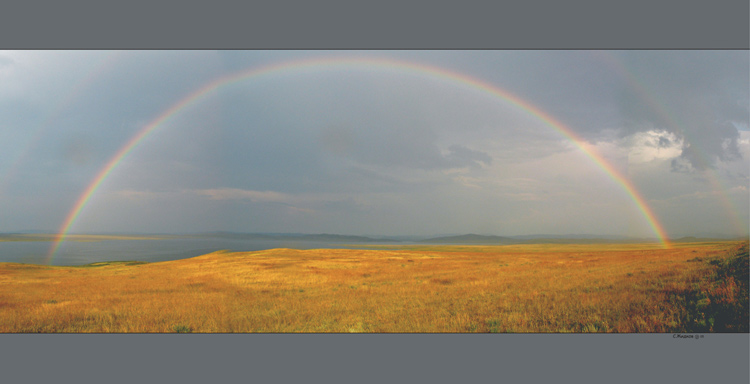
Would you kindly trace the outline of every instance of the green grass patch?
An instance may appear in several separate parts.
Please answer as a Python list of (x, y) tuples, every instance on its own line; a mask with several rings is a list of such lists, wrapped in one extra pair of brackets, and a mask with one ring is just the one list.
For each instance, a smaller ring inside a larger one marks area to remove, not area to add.
[(98, 262), (77, 266), (77, 268), (91, 268), (109, 266), (130, 266), (134, 265), (147, 264), (147, 262), (139, 261), (110, 261), (108, 262)]
[(176, 333), (192, 333), (192, 328), (189, 326), (181, 324), (177, 324), (172, 326), (172, 330)]
[(684, 306), (685, 310), (680, 320), (681, 326), (674, 332), (734, 332), (747, 333), (749, 329), (748, 308), (749, 253), (747, 243), (728, 257), (715, 257), (702, 261), (714, 267), (712, 272), (707, 281), (692, 284), (690, 289), (670, 296), (671, 301), (677, 300)]

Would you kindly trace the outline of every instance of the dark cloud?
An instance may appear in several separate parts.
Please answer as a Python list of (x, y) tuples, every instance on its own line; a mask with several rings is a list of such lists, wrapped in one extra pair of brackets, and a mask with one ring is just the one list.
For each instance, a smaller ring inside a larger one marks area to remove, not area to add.
[[(730, 123), (726, 122), (723, 124), (717, 124), (711, 132), (707, 130), (703, 131), (691, 132), (695, 135), (691, 138), (701, 144), (695, 144), (691, 141), (685, 141), (680, 158), (672, 160), (671, 169), (676, 172), (691, 172), (694, 170), (702, 171), (716, 168), (716, 162), (728, 162), (742, 159), (742, 155), (739, 149), (739, 140), (740, 136), (738, 130)], [(697, 133), (703, 134), (697, 138)]]
[(621, 90), (620, 105), (625, 124), (623, 133), (631, 133), (639, 130), (656, 129), (674, 133), (684, 141), (682, 156), (672, 162), (672, 170), (681, 172), (711, 168), (719, 161), (733, 161), (741, 158), (738, 143), (739, 134), (733, 123), (746, 125), (750, 116), (747, 103), (750, 80), (750, 63), (746, 52), (734, 51), (637, 51), (621, 53), (617, 56), (627, 74), (628, 85)]
[[(196, 231), (210, 229), (273, 231), (390, 232), (426, 233), (475, 231), (479, 222), (488, 234), (501, 227), (526, 232), (545, 229), (551, 218), (561, 218), (573, 231), (594, 228), (578, 219), (581, 207), (596, 201), (598, 214), (609, 231), (617, 229), (605, 216), (621, 217), (622, 204), (607, 191), (586, 187), (606, 177), (567, 138), (534, 112), (535, 107), (567, 126), (578, 137), (596, 144), (604, 156), (623, 166), (655, 211), (664, 212), (660, 201), (709, 185), (696, 181), (701, 169), (715, 169), (743, 202), (748, 178), (727, 179), (728, 169), (744, 173), (737, 160), (747, 153), (747, 135), (735, 127), (748, 127), (748, 60), (746, 52), (669, 52), (483, 51), (373, 51), (369, 52), (235, 51), (127, 51), (111, 55), (106, 52), (56, 52), (8, 53), (10, 61), (0, 58), (0, 124), (0, 151), (4, 164), (13, 164), (19, 153), (27, 153), (2, 182), (7, 231), (16, 224), (58, 228), (77, 200), (115, 154), (143, 128), (181, 100), (215, 79), (248, 69), (311, 57), (386, 57), (442, 68), (477, 79), (476, 83), (390, 65), (292, 70), (237, 82), (218, 89), (179, 111), (134, 147), (110, 173), (80, 217), (80, 228), (144, 229), (149, 230)], [(487, 89), (493, 86), (517, 96), (533, 107), (528, 110)]]
[(352, 160), (363, 165), (406, 168), (426, 170), (435, 170), (466, 167), (478, 169), (491, 164), (493, 158), (487, 153), (469, 148), (464, 145), (456, 144), (450, 145), (444, 153), (437, 144), (438, 135), (434, 130), (428, 129), (407, 127), (400, 129), (385, 129), (356, 133), (354, 129), (334, 128), (324, 130), (320, 137), (321, 145), (332, 153)]
[(658, 140), (658, 147), (663, 148), (669, 147), (671, 145), (671, 141), (666, 137), (664, 136), (660, 136)]
[[(746, 51), (553, 51), (499, 52), (472, 52), (473, 64), (467, 62), (463, 67), (470, 68), (481, 79), (486, 79), (542, 110), (565, 125), (583, 139), (593, 142), (610, 140), (612, 131), (622, 137), (643, 131), (653, 130), (671, 132), (686, 143), (686, 152), (682, 158), (694, 169), (709, 167), (717, 161), (739, 160), (736, 134), (727, 123), (747, 126), (750, 118), (749, 94), (750, 74), (750, 57)], [(455, 68), (461, 68), (461, 63), (454, 61)], [(701, 155), (691, 154), (691, 147)]]

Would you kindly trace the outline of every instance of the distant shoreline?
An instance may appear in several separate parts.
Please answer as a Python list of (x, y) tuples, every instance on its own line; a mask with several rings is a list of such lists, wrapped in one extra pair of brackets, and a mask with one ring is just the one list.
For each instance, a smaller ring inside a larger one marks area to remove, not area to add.
[[(84, 242), (112, 240), (156, 240), (178, 238), (182, 238), (186, 236), (171, 236), (167, 235), (163, 236), (133, 235), (101, 235), (79, 234), (73, 235), (65, 235), (65, 241), (80, 241)], [(0, 234), (0, 241), (15, 241), (30, 242), (34, 241), (47, 242), (55, 241), (57, 236), (54, 234)]]
[[(361, 236), (330, 234), (277, 234), (253, 233), (212, 232), (207, 233), (181, 234), (71, 234), (65, 235), (65, 241), (75, 241), (84, 242), (114, 240), (153, 240), (214, 238), (221, 239), (312, 241), (343, 243), (353, 246), (360, 246), (365, 243), (371, 246), (375, 243), (384, 247), (410, 245), (500, 245), (533, 244), (620, 244), (643, 243), (658, 243), (659, 239), (596, 236), (578, 235), (562, 236), (548, 235), (508, 236), (507, 237), (469, 234), (465, 235), (436, 237), (424, 239), (403, 240), (391, 238), (376, 238)], [(0, 235), (0, 241), (36, 241), (49, 242), (57, 240), (57, 234), (43, 233), (6, 233)], [(717, 237), (699, 237), (687, 236), (668, 240), (673, 243), (717, 242), (732, 241), (748, 241), (748, 237), (723, 238)]]

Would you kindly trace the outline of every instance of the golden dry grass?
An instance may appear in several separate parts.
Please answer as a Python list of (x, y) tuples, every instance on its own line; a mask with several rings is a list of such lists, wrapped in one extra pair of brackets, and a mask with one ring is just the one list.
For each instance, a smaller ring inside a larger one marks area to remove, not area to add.
[(241, 253), (219, 252), (184, 260), (153, 263), (102, 263), (79, 267), (58, 267), (0, 263), (0, 332), (495, 332), (657, 332), (718, 331), (747, 332), (747, 277), (746, 267), (729, 276), (720, 274), (731, 260), (747, 260), (747, 242), (683, 243), (666, 250), (651, 244), (540, 245), (486, 246), (427, 246), (405, 250), (368, 250), (334, 249), (306, 250), (280, 249)]

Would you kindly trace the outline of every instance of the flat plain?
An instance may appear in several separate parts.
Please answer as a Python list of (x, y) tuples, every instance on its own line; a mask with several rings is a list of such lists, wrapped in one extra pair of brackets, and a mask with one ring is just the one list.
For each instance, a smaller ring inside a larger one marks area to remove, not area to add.
[(541, 244), (494, 246), (454, 245), (420, 245), (369, 250), (353, 249), (276, 249), (252, 252), (220, 251), (189, 259), (153, 263), (131, 262), (104, 262), (72, 267), (0, 263), (0, 332), (145, 333), (189, 332), (336, 333), (350, 332), (425, 333), (453, 332), (562, 333), (621, 332), (630, 333), (725, 332), (748, 332), (748, 243), (744, 241), (676, 243), (667, 250), (656, 244)]

